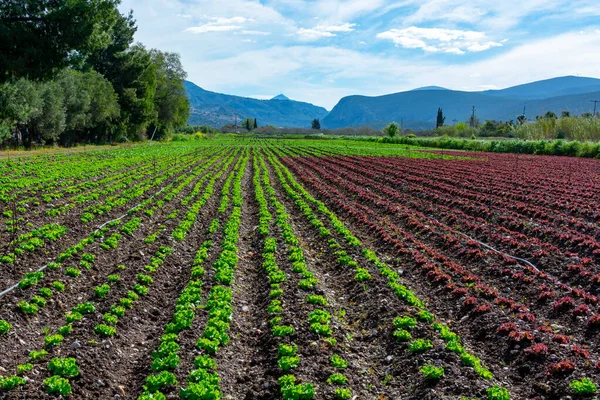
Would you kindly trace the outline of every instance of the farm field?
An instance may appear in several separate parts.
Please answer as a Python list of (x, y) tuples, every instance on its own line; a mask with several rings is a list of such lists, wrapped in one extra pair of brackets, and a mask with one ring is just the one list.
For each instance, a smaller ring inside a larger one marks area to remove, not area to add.
[(573, 399), (594, 394), (600, 381), (600, 160), (559, 157), (434, 151), (393, 145), (335, 140), (237, 139), (215, 139), (0, 158), (0, 399), (235, 399), (416, 399)]

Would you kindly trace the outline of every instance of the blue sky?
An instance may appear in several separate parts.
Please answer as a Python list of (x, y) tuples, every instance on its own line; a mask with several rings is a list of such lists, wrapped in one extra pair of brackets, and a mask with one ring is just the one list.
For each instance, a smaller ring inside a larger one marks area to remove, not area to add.
[(133, 10), (139, 28), (135, 38), (147, 46), (180, 54), (189, 80), (208, 90), (265, 99), (282, 92), (292, 99), (310, 102), (331, 109), (341, 97), (354, 94), (378, 95), (407, 90), (422, 86), (437, 85), (459, 90), (481, 90), (506, 87), (537, 80), (566, 75), (600, 77), (600, 0), (557, 1), (553, 0), (309, 0), (122, 0), (121, 11)]

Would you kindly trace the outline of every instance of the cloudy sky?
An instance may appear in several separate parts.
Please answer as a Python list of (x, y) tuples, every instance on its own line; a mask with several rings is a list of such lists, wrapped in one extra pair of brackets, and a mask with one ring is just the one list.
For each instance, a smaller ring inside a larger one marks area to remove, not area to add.
[(422, 86), (437, 85), (459, 90), (480, 90), (506, 87), (531, 81), (566, 75), (600, 77), (600, 1), (592, 0), (337, 0), (122, 0), (121, 11), (133, 10), (139, 26), (136, 39), (147, 46), (179, 53), (190, 80), (205, 89), (224, 93), (267, 99), (279, 93), (331, 109), (341, 97), (352, 94), (378, 95), (407, 90)]

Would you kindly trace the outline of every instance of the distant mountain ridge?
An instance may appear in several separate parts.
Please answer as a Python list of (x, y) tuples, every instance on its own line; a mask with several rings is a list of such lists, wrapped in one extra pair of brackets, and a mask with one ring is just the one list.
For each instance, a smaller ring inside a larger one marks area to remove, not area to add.
[(281, 94), (270, 100), (261, 100), (212, 92), (203, 89), (191, 82), (185, 80), (184, 85), (190, 101), (191, 113), (188, 123), (192, 125), (207, 125), (218, 127), (228, 124), (239, 123), (246, 118), (256, 118), (259, 126), (272, 125), (278, 127), (302, 127), (309, 128), (313, 119), (322, 119), (329, 113), (325, 108), (316, 106), (305, 102), (293, 101)]
[(393, 121), (403, 122), (403, 128), (420, 129), (434, 128), (438, 106), (442, 108), (448, 125), (468, 120), (475, 105), (476, 115), (482, 122), (486, 120), (515, 120), (526, 109), (526, 115), (530, 120), (551, 110), (559, 115), (563, 111), (568, 111), (575, 115), (593, 111), (591, 100), (600, 100), (600, 79), (574, 76), (566, 76), (533, 82), (504, 89), (474, 92), (458, 91), (436, 86), (427, 86), (408, 91), (372, 97), (356, 95), (343, 97), (329, 113), (325, 108), (302, 102), (291, 100), (282, 93), (269, 100), (261, 100), (223, 94), (207, 91), (190, 82), (184, 82), (192, 108), (189, 124), (204, 124), (218, 127), (248, 118), (256, 118), (260, 126), (269, 125), (280, 127), (310, 127), (312, 119), (320, 119), (322, 128), (334, 128), (369, 126), (378, 129)]
[(369, 126), (375, 128), (380, 128), (393, 121), (403, 121), (403, 128), (421, 129), (435, 127), (438, 106), (442, 108), (448, 124), (468, 120), (472, 112), (472, 106), (476, 108), (475, 114), (482, 122), (486, 120), (515, 120), (526, 109), (526, 116), (532, 119), (549, 111), (554, 111), (558, 116), (563, 110), (575, 115), (593, 111), (591, 100), (600, 100), (600, 79), (569, 76), (530, 83), (500, 90), (492, 90), (477, 92), (468, 92), (428, 87), (415, 90), (373, 97), (361, 96), (349, 96), (342, 99), (322, 121), (322, 127), (331, 129), (345, 127)]

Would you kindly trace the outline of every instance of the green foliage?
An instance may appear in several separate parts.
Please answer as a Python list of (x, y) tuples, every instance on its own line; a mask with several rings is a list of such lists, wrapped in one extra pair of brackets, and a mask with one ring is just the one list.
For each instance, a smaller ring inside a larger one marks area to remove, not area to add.
[(338, 373), (333, 373), (335, 374), (330, 375), (328, 379), (327, 378), (327, 383), (331, 384), (340, 385), (346, 385), (348, 381), (348, 378), (342, 374)]
[(65, 269), (65, 274), (72, 277), (78, 277), (81, 273), (81, 271), (79, 269), (71, 267), (69, 267)]
[(498, 386), (494, 386), (487, 389), (487, 394), (488, 400), (510, 400), (510, 396), (508, 390), (500, 387)]
[(297, 356), (281, 356), (278, 361), (278, 362), (279, 367), (285, 372), (289, 372), (288, 371), (293, 368), (297, 368), (300, 362), (300, 358)]
[(350, 399), (352, 396), (350, 389), (346, 388), (336, 388), (334, 391), (335, 394), (337, 399)]
[(116, 333), (116, 328), (103, 324), (99, 324), (94, 327), (94, 331), (98, 334), (105, 337), (111, 337), (115, 335)]
[(294, 333), (294, 329), (293, 326), (279, 325), (274, 325), (272, 328), (272, 334), (277, 337), (280, 337), (292, 335)]
[(395, 137), (399, 134), (400, 130), (398, 123), (392, 122), (383, 129), (383, 133), (387, 136), (391, 138)]
[(63, 326), (58, 329), (58, 333), (63, 336), (67, 336), (71, 334), (72, 332), (73, 326), (70, 324), (68, 324)]
[(48, 353), (46, 350), (43, 349), (38, 351), (32, 350), (34, 351), (29, 352), (29, 358), (33, 361), (35, 361), (45, 357), (49, 354)]
[(325, 306), (327, 305), (327, 300), (325, 297), (318, 295), (314, 295), (308, 294), (306, 298), (307, 303), (316, 305)]
[(398, 329), (394, 331), (393, 336), (400, 341), (407, 341), (411, 339), (412, 339), (412, 337), (411, 333), (403, 329)]
[(43, 381), (46, 392), (52, 394), (57, 394), (63, 396), (67, 396), (71, 394), (72, 389), (68, 379), (56, 375), (48, 378)]
[(589, 395), (595, 394), (597, 391), (597, 387), (594, 382), (587, 378), (584, 378), (580, 380), (576, 380), (572, 381), (569, 385), (575, 394), (584, 396)]
[(73, 307), (71, 311), (74, 313), (78, 313), (83, 315), (88, 314), (94, 313), (96, 309), (93, 304), (89, 302), (84, 302), (86, 303), (80, 303)]
[(401, 316), (403, 317), (398, 317), (394, 318), (393, 322), (393, 326), (398, 329), (412, 329), (416, 327), (417, 325), (417, 320), (414, 318), (407, 316)]
[(35, 304), (30, 303), (23, 301), (18, 301), (17, 305), (22, 312), (29, 315), (35, 315), (39, 311), (39, 307)]
[(426, 310), (422, 310), (418, 313), (417, 317), (419, 320), (424, 321), (428, 323), (433, 323), (434, 319), (435, 321), (435, 315), (430, 312)]
[(160, 373), (148, 376), (145, 381), (144, 390), (149, 392), (154, 393), (158, 391), (164, 391), (164, 389), (170, 386), (174, 386), (178, 384), (176, 377), (172, 372), (166, 371), (161, 371)]
[(94, 291), (97, 297), (102, 298), (107, 296), (110, 291), (110, 285), (106, 284), (103, 284), (94, 288)]
[(436, 129), (437, 129), (443, 126), (446, 118), (443, 114), (442, 108), (438, 108), (436, 122)]
[(47, 368), (55, 375), (66, 377), (75, 377), (79, 375), (79, 368), (77, 365), (75, 358), (52, 358)]
[(410, 342), (408, 347), (411, 352), (422, 352), (427, 350), (433, 348), (433, 345), (430, 340), (421, 339), (417, 339), (411, 342)]
[(336, 354), (335, 354), (330, 357), (330, 361), (331, 365), (335, 368), (342, 369), (344, 369), (348, 367), (348, 362), (343, 359), (343, 358)]
[(78, 321), (82, 319), (83, 317), (84, 316), (80, 313), (78, 312), (74, 312), (70, 311), (72, 312), (67, 312), (65, 315), (67, 323), (70, 323)]
[(18, 375), (22, 375), (26, 372), (31, 371), (33, 368), (33, 364), (29, 363), (25, 363), (27, 364), (23, 364), (17, 365), (17, 373)]
[(314, 386), (309, 383), (300, 384), (296, 383), (296, 378), (292, 375), (285, 375), (277, 379), (281, 389), (281, 393), (283, 400), (309, 400), (314, 398), (315, 394)]
[(25, 379), (17, 376), (12, 376), (4, 377), (0, 376), (0, 389), (4, 391), (9, 391), (15, 388), (15, 387), (24, 385), (28, 382)]
[(8, 333), (12, 327), (12, 325), (6, 321), (4, 320), (0, 320), (0, 335), (3, 335)]
[(430, 380), (437, 380), (441, 379), (444, 375), (444, 368), (442, 367), (436, 367), (432, 365), (424, 365), (420, 370), (420, 372), (424, 375), (425, 379)]

